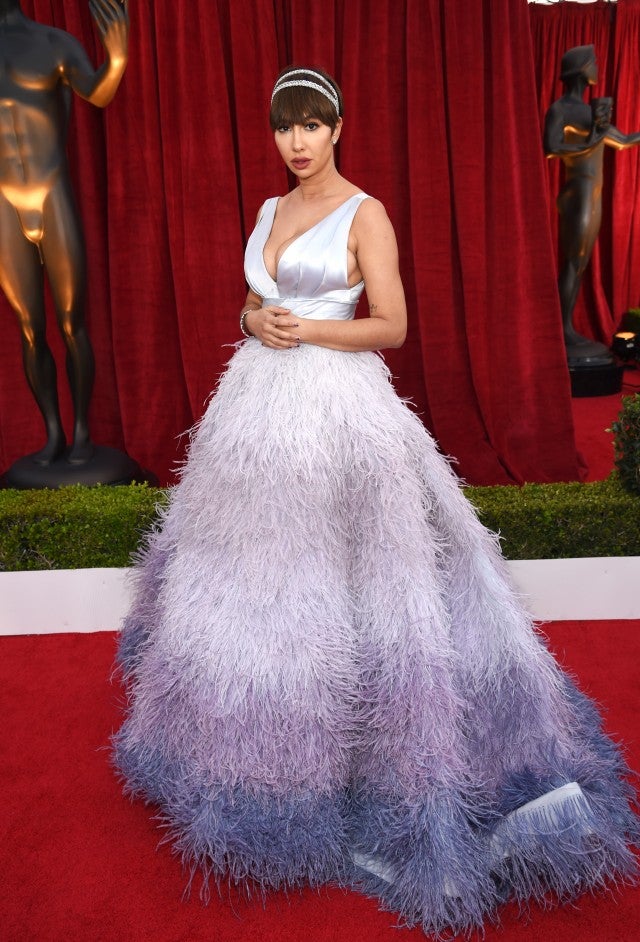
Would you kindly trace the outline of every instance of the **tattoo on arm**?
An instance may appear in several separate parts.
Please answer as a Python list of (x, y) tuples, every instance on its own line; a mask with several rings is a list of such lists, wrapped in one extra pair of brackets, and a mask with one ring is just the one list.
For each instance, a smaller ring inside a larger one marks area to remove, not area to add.
[(374, 304), (370, 304), (369, 306), (370, 314), (374, 316), (378, 309), (378, 305)]

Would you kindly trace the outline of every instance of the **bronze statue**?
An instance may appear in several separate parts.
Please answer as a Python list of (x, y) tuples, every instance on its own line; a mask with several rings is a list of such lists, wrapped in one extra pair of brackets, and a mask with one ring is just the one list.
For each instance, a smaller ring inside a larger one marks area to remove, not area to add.
[(589, 261), (601, 224), (601, 195), (603, 179), (603, 158), (605, 145), (621, 150), (640, 143), (640, 132), (626, 135), (611, 124), (612, 98), (593, 99), (590, 106), (582, 99), (587, 86), (597, 84), (598, 74), (594, 45), (570, 48), (561, 59), (561, 79), (565, 88), (563, 96), (552, 104), (546, 115), (544, 134), (544, 148), (547, 157), (560, 157), (565, 167), (565, 181), (556, 202), (560, 217), (560, 245), (563, 258), (558, 281), (565, 342), (569, 363), (601, 363), (612, 359), (606, 346), (582, 336), (574, 329), (572, 317), (583, 275)]
[(88, 410), (94, 379), (94, 356), (84, 321), (84, 301), (86, 272), (84, 240), (72, 192), (65, 148), (72, 91), (99, 108), (107, 105), (115, 94), (127, 64), (129, 24), (127, 0), (89, 0), (90, 11), (106, 54), (105, 62), (95, 71), (80, 43), (67, 32), (32, 21), (23, 14), (19, 0), (0, 0), (0, 283), (20, 323), (25, 374), (45, 422), (47, 441), (43, 449), (29, 457), (41, 466), (49, 466), (64, 454), (66, 443), (59, 412), (55, 364), (45, 336), (46, 329), (43, 290), (43, 267), (47, 274), (67, 355), (66, 362), (75, 415), (73, 442), (66, 459), (73, 464), (86, 464), (94, 452), (89, 433)]

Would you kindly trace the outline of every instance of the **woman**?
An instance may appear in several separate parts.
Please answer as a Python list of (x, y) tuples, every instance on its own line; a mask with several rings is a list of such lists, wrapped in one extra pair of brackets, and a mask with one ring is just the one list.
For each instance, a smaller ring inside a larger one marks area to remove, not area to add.
[[(318, 69), (289, 68), (276, 81), (270, 112), (277, 146), (299, 183), (293, 193), (265, 202), (247, 246), (245, 269), (250, 288), (240, 321), (249, 338), (233, 357), (194, 437), (182, 480), (137, 566), (137, 595), (122, 635), (120, 657), (129, 688), (129, 716), (116, 738), (116, 758), (128, 791), (160, 806), (178, 850), (194, 871), (264, 889), (331, 882), (362, 888), (427, 932), (479, 926), (504, 897), (569, 896), (635, 871), (625, 839), (635, 831), (624, 764), (602, 730), (595, 710), (553, 662), (509, 586), (495, 538), (481, 526), (426, 430), (394, 392), (382, 359), (370, 351), (403, 342), (405, 310), (393, 232), (382, 206), (337, 174), (332, 151), (342, 129), (342, 97), (334, 80)], [(364, 283), (370, 317), (351, 320)]]

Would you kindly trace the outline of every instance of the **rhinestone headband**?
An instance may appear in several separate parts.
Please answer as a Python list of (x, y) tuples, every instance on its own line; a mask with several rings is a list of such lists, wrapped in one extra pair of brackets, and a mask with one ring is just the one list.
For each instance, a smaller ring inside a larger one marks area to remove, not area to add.
[[(272, 103), (276, 94), (283, 89), (291, 87), (303, 87), (312, 88), (318, 91), (326, 97), (333, 105), (338, 116), (340, 112), (338, 97), (328, 81), (320, 74), (308, 69), (296, 69), (288, 72), (276, 82), (271, 98)], [(317, 81), (313, 81), (306, 79), (300, 79), (288, 80), (291, 75), (310, 75), (317, 79)]]

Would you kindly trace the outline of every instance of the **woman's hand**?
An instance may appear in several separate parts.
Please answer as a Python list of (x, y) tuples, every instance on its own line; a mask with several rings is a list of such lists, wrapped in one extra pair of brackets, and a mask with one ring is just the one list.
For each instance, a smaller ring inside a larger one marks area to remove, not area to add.
[(249, 310), (245, 317), (245, 326), (252, 335), (261, 341), (262, 345), (274, 349), (286, 349), (299, 346), (300, 341), (295, 332), (299, 325), (297, 319), (291, 315), (290, 310), (280, 307), (268, 305), (270, 306)]

